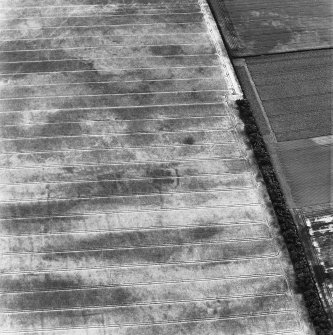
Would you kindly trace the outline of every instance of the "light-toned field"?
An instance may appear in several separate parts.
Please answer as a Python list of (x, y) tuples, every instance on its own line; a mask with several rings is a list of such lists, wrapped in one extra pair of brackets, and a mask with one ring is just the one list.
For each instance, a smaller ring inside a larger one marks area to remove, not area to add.
[(0, 324), (2, 334), (31, 334), (194, 335), (311, 334), (299, 296), (293, 291), (292, 272), (278, 235), (250, 152), (244, 143), (233, 101), (241, 95), (224, 49), (203, 1), (145, 1), (3, 0), (1, 4), (0, 101), (1, 108), (0, 171), (1, 220)]

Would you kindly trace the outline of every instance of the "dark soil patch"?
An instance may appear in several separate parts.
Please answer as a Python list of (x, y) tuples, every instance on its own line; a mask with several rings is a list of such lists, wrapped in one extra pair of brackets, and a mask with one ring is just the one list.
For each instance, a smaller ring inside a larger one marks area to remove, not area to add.
[(183, 142), (185, 144), (189, 145), (193, 145), (195, 142), (194, 138), (191, 136), (189, 136), (185, 138)]

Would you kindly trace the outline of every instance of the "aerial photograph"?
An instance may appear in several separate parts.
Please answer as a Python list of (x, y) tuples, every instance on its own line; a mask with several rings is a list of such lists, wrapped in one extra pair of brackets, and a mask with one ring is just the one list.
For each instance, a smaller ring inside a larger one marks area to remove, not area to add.
[(333, 335), (333, 0), (0, 0), (0, 335)]

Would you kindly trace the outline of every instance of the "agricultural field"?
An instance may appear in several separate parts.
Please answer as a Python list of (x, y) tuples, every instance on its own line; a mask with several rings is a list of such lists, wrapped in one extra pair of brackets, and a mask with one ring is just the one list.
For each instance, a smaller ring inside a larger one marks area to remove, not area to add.
[(283, 53), (293, 51), (321, 49), (329, 48), (333, 46), (332, 34), (332, 23), (333, 13), (331, 0), (322, 0), (318, 1), (304, 0), (299, 0), (291, 2), (288, 0), (282, 0), (278, 2), (251, 0), (208, 0), (214, 10), (219, 23), (222, 27), (222, 32), (228, 47), (233, 57), (244, 57), (257, 55)]
[(255, 86), (270, 126), (276, 138), (277, 142), (281, 142), (312, 138), (332, 135), (332, 109), (333, 79), (331, 74), (333, 71), (333, 49), (326, 50), (289, 53), (267, 56), (263, 56), (259, 58), (254, 57), (250, 57), (246, 59), (247, 68)]
[(283, 142), (277, 145), (277, 152), (280, 163), (281, 171), (285, 178), (290, 190), (292, 203), (296, 208), (300, 208), (322, 204), (327, 205), (331, 203), (333, 199), (332, 186), (333, 179), (332, 160), (332, 147), (333, 139), (331, 135), (326, 137), (319, 137), (303, 140)]

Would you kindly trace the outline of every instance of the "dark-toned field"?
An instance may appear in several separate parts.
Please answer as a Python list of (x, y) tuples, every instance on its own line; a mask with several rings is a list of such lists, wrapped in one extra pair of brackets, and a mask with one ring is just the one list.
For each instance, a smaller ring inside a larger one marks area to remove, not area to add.
[(333, 83), (332, 75), (333, 67), (333, 49), (326, 50), (291, 53), (255, 58), (247, 58), (246, 62), (249, 72), (254, 83), (273, 132), (278, 142), (331, 135), (332, 133), (332, 105)]
[(219, 22), (223, 27), (223, 35), (233, 57), (241, 57), (254, 55), (279, 53), (304, 50), (320, 49), (332, 47), (332, 19), (333, 15), (332, 8), (332, 4), (330, 0), (313, 1), (309, 0), (299, 0), (292, 2), (288, 0), (283, 0), (278, 2), (251, 0), (225, 0), (221, 1), (209, 0), (215, 10)]
[(277, 145), (277, 152), (281, 165), (281, 172), (284, 174), (290, 188), (291, 195), (296, 207), (301, 208), (309, 206), (324, 204), (326, 205), (331, 203), (333, 198), (332, 193), (333, 172), (332, 167), (332, 138), (323, 137), (325, 138), (319, 138), (295, 141), (284, 142)]

